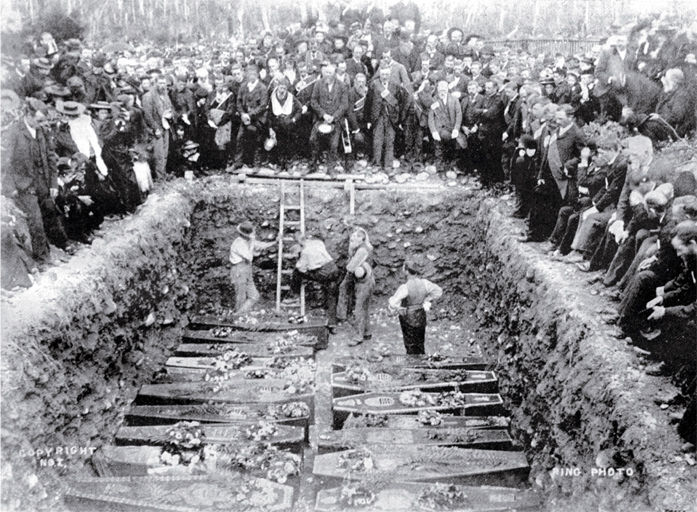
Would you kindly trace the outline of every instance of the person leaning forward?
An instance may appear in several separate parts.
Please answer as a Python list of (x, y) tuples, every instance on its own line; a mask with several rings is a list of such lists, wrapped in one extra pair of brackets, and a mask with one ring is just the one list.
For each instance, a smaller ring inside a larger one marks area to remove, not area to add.
[(442, 294), (442, 288), (427, 280), (418, 277), (419, 272), (415, 263), (411, 261), (405, 261), (403, 268), (407, 278), (407, 283), (400, 286), (395, 293), (389, 300), (389, 310), (398, 313), (406, 350), (408, 355), (420, 355), (425, 353), (425, 333), (427, 321), (426, 313), (430, 308), (432, 300), (439, 298)]
[(231, 279), (235, 292), (235, 314), (243, 314), (250, 310), (260, 297), (253, 280), (253, 270), (252, 263), (253, 257), (262, 251), (276, 245), (277, 241), (267, 242), (261, 242), (256, 239), (254, 226), (248, 221), (244, 221), (236, 227), (239, 235), (233, 242), (230, 249)]
[(321, 239), (296, 231), (295, 236), (297, 244), (296, 249), (299, 249), (299, 258), (296, 264), (291, 280), (291, 291), (297, 296), (300, 292), (302, 281), (307, 280), (319, 283), (323, 286), (329, 329), (331, 333), (335, 333), (337, 321), (337, 304), (339, 292), (339, 285), (341, 274), (334, 260), (327, 251), (324, 243)]

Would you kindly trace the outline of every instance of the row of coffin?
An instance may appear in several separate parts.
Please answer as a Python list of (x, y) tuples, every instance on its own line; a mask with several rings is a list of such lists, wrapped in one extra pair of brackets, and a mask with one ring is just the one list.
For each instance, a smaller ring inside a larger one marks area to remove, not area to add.
[(514, 448), (495, 376), (479, 358), (450, 358), (435, 361), (423, 356), (391, 356), (378, 363), (352, 359), (334, 361), (331, 377), (333, 426), (315, 426), (315, 385), (307, 376), (313, 369), (314, 352), (327, 346), (326, 324), (258, 325), (253, 332), (222, 318), (198, 318), (177, 351), (151, 385), (143, 385), (112, 445), (102, 446), (91, 460), (100, 477), (73, 480), (64, 501), (73, 510), (146, 510), (151, 511), (292, 510), (299, 494), (315, 501), (315, 511), (363, 510), (384, 511), (435, 510), (476, 511), (538, 510), (539, 500), (532, 491), (525, 490), (529, 468), (524, 453)]

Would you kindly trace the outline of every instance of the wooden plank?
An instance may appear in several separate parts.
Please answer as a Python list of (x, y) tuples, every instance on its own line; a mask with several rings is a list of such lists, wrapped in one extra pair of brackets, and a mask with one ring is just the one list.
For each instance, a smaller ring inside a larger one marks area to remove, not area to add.
[[(254, 441), (253, 434), (259, 430), (259, 424), (248, 425), (220, 424), (201, 424), (203, 442), (207, 444), (242, 444)], [(168, 433), (173, 429), (172, 425), (154, 425), (150, 426), (121, 426), (115, 436), (116, 445), (138, 445), (142, 444), (161, 445), (170, 442), (172, 438)], [(260, 440), (278, 447), (298, 451), (305, 438), (305, 428), (273, 424), (274, 428), (272, 433)]]
[[(313, 473), (318, 477), (321, 487), (333, 487), (347, 480), (382, 479), (398, 482), (409, 481), (450, 483), (458, 485), (484, 485), (493, 481), (506, 486), (519, 487), (526, 486), (529, 468), (524, 451), (500, 451), (458, 448), (454, 447), (413, 446), (380, 444), (364, 445), (360, 450), (349, 450), (319, 455), (315, 458)], [(368, 470), (355, 469), (356, 457), (363, 458), (366, 453), (372, 467)], [(348, 463), (341, 462), (348, 459)]]
[[(525, 512), (534, 512), (542, 510), (539, 496), (534, 491), (503, 487), (482, 486), (478, 487), (466, 486), (456, 486), (457, 491), (461, 498), (453, 502), (453, 506), (441, 509), (451, 512), (510, 512), (514, 511)], [(364, 512), (408, 512), (434, 510), (427, 506), (420, 497), (433, 490), (433, 484), (419, 483), (386, 482), (372, 485), (368, 484), (364, 487), (368, 491), (373, 503), (355, 508)], [(315, 512), (342, 512), (351, 508), (341, 499), (342, 487), (335, 488), (319, 490), (316, 501)]]
[(513, 441), (506, 429), (478, 429), (456, 428), (406, 429), (378, 428), (354, 428), (335, 431), (328, 431), (318, 434), (318, 453), (324, 453), (354, 448), (363, 445), (376, 444), (446, 446), (454, 446), (492, 450), (511, 450), (513, 446)]
[(129, 425), (173, 424), (182, 421), (198, 421), (204, 423), (254, 424), (261, 420), (292, 426), (307, 427), (314, 422), (314, 408), (310, 407), (304, 402), (290, 401), (284, 403), (272, 404), (240, 404), (210, 403), (187, 405), (171, 405), (131, 406), (126, 413), (125, 418)]
[(234, 350), (248, 354), (254, 357), (275, 357), (279, 358), (300, 357), (313, 357), (314, 352), (312, 347), (302, 346), (278, 347), (274, 347), (268, 344), (237, 344), (233, 345), (224, 343), (212, 343), (208, 344), (196, 343), (184, 343), (177, 348), (176, 355), (180, 357), (192, 357), (197, 356), (216, 357), (230, 350)]
[(136, 398), (136, 405), (179, 404), (189, 404), (215, 402), (220, 402), (241, 404), (248, 403), (285, 403), (293, 401), (301, 401), (307, 403), (310, 407), (314, 407), (314, 391), (301, 394), (289, 393), (284, 391), (285, 381), (280, 379), (256, 379), (254, 380), (241, 380), (217, 382), (189, 382), (169, 384), (147, 384), (142, 386)]
[(478, 416), (499, 415), (504, 412), (502, 397), (498, 394), (480, 394), (470, 393), (466, 394), (455, 404), (443, 401), (441, 393), (424, 393), (429, 398), (428, 405), (414, 406), (406, 405), (400, 402), (400, 392), (374, 392), (333, 399), (334, 428), (339, 429), (350, 414), (371, 414), (376, 415), (409, 414), (417, 414), (421, 411), (435, 411), (463, 416), (478, 415)]
[(94, 478), (83, 478), (71, 480), (64, 498), (65, 504), (73, 511), (134, 512), (217, 512), (223, 510), (234, 512), (248, 511), (251, 503), (263, 503), (265, 511), (290, 511), (292, 507), (294, 490), (291, 486), (283, 485), (264, 479), (236, 473), (230, 473), (223, 476), (213, 475), (201, 475)]
[(351, 379), (346, 371), (332, 374), (331, 379), (332, 392), (334, 398), (375, 391), (418, 389), (431, 392), (456, 391), (476, 393), (494, 393), (498, 391), (498, 379), (493, 371), (460, 370), (406, 369), (402, 367), (391, 366), (391, 367), (376, 368), (376, 372), (362, 373), (367, 379), (363, 380)]
[(358, 364), (363, 366), (369, 370), (386, 364), (395, 365), (400, 365), (410, 368), (429, 369), (452, 370), (489, 370), (495, 365), (490, 361), (474, 356), (447, 356), (434, 359), (433, 356), (425, 355), (387, 355), (382, 357), (381, 361), (370, 360), (364, 356), (358, 357), (354, 356), (338, 357), (332, 364), (332, 369), (333, 373), (344, 372), (349, 365)]

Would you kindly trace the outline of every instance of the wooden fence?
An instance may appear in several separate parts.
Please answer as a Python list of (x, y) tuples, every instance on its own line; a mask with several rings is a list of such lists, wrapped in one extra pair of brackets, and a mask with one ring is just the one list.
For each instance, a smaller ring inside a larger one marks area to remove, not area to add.
[(507, 46), (516, 49), (520, 48), (535, 56), (542, 53), (551, 54), (561, 53), (566, 56), (583, 54), (590, 51), (595, 45), (600, 44), (600, 39), (519, 39), (517, 40), (490, 40), (486, 43), (493, 46)]

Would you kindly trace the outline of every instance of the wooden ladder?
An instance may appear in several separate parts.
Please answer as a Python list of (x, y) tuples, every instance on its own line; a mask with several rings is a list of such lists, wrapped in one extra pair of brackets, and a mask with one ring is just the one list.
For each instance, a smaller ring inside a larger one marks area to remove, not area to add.
[[(298, 230), (302, 233), (305, 234), (304, 189), (304, 182), (301, 178), (299, 182), (299, 204), (291, 204), (287, 203), (286, 191), (286, 182), (280, 181), (281, 193), (279, 211), (279, 238), (277, 271), (276, 304), (276, 311), (280, 316), (283, 308), (299, 310), (299, 316), (305, 316), (305, 283), (301, 285), (299, 301), (299, 305), (293, 305), (283, 304), (282, 299), (282, 292), (290, 290), (290, 284), (284, 284), (284, 275), (289, 277), (293, 274), (293, 269), (287, 269), (283, 268), (284, 259), (284, 247), (288, 244), (289, 246), (294, 243), (293, 232)], [(299, 220), (290, 220), (286, 219), (286, 213), (294, 211), (299, 211)]]

